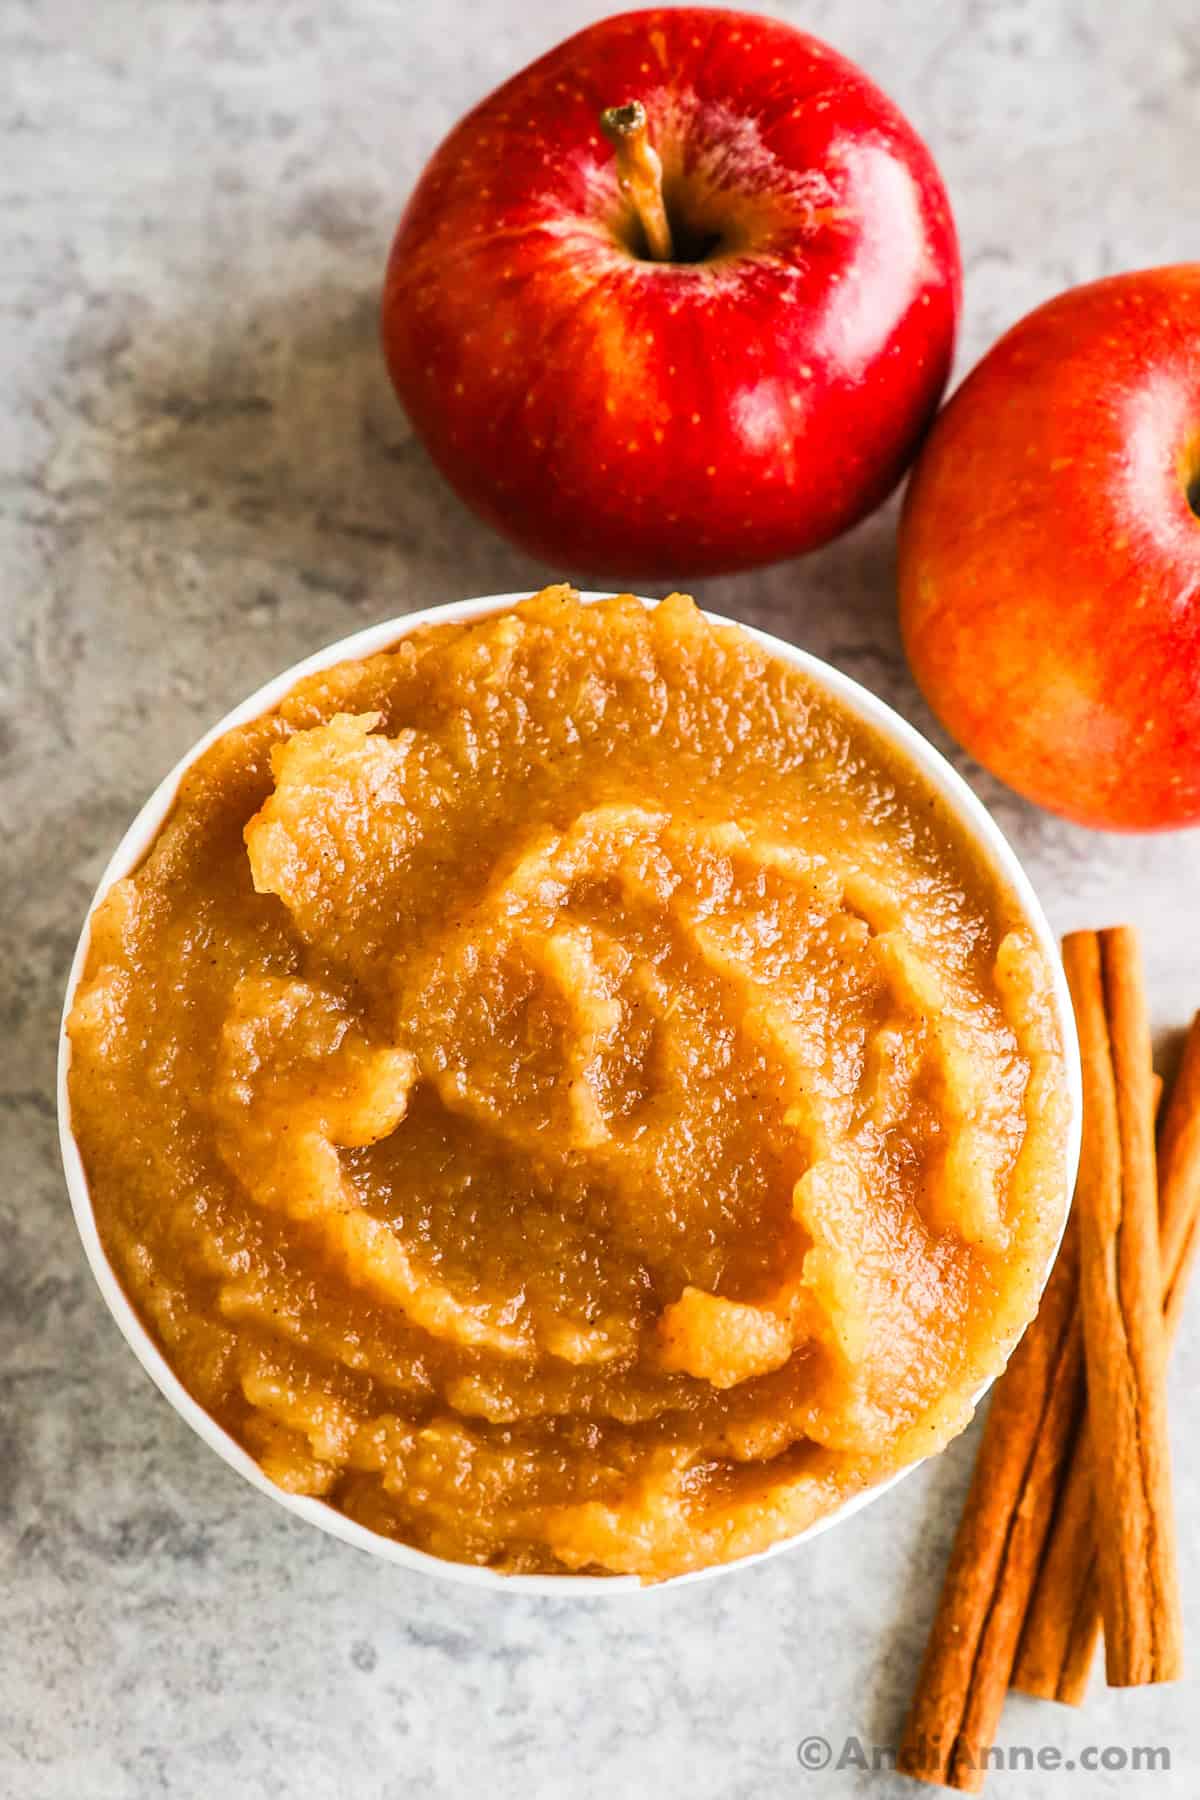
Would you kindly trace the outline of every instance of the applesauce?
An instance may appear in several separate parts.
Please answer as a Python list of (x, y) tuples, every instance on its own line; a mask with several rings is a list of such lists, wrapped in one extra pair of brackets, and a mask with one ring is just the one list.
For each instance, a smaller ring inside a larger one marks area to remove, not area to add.
[(951, 1437), (1029, 1319), (1064, 1210), (1067, 1085), (1050, 972), (1013, 895), (971, 846), (934, 791), (884, 740), (744, 631), (711, 624), (680, 594), (649, 610), (627, 595), (590, 605), (555, 587), (504, 614), (422, 628), (387, 652), (303, 679), (275, 711), (225, 734), (191, 766), (151, 852), (99, 905), (70, 1022), (72, 1116), (103, 1245), (141, 1319), (188, 1390), (284, 1490), (319, 1496), (361, 1524), (441, 1557), (516, 1571), (631, 1573), (653, 1580), (761, 1550)]

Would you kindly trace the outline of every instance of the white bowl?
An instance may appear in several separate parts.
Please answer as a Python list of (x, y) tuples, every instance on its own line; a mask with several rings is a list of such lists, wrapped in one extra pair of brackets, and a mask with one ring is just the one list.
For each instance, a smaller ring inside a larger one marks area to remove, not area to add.
[[(168, 815), (184, 772), (222, 734), (275, 708), (298, 681), (333, 664), (376, 654), (426, 623), (467, 621), (517, 603), (526, 594), (505, 594), (444, 605), (367, 628), (315, 653), (264, 685), (207, 732), (158, 785), (118, 844), (88, 909), (69, 976), (60, 1031), (57, 1092), (61, 1151), (75, 1221), (95, 1280), (130, 1348), (163, 1394), (200, 1437), (249, 1482), (292, 1513), (349, 1544), (385, 1560), (477, 1588), (578, 1597), (604, 1597), (682, 1585), (757, 1563), (808, 1541), (860, 1511), (918, 1466), (916, 1462), (857, 1494), (801, 1532), (755, 1554), (645, 1585), (635, 1576), (600, 1577), (509, 1574), (438, 1558), (369, 1530), (318, 1499), (283, 1492), (262, 1471), (256, 1462), (189, 1394), (143, 1327), (102, 1247), (79, 1150), (72, 1131), (67, 1078), (72, 1054), (66, 1026), (86, 956), (92, 913), (111, 885), (138, 867)], [(1082, 1106), (1079, 1055), (1074, 1018), (1056, 941), (1017, 857), (976, 795), (943, 756), (909, 724), (872, 693), (812, 655), (751, 627), (742, 626), (781, 659), (790, 663), (903, 752), (944, 799), (979, 851), (1008, 883), (1052, 969), (1071, 1109), (1066, 1163), (1068, 1196), (1073, 1189), (1079, 1154)], [(715, 624), (738, 623), (708, 612)], [(1048, 1278), (1057, 1243), (1042, 1276)]]

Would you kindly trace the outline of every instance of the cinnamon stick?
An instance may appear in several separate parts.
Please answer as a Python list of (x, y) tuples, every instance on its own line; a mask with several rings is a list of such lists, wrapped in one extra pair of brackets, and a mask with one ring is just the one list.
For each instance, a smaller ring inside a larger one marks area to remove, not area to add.
[(970, 1792), (982, 1789), (987, 1751), (994, 1741), (1022, 1623), (1051, 1519), (1055, 1494), (1082, 1404), (1083, 1349), (1078, 1306), (1079, 1261), (1075, 1230), (1070, 1223), (1038, 1312), (995, 1387), (968, 1497), (955, 1542), (898, 1756), (898, 1768), (917, 1779)]
[(1079, 1433), (1061, 1490), (1045, 1555), (1031, 1601), (1012, 1674), (1012, 1686), (1035, 1696), (1080, 1704), (1102, 1627), (1095, 1563), (1095, 1542), (1086, 1431)]
[(1174, 1338), (1200, 1243), (1200, 1011), (1193, 1020), (1163, 1122), (1159, 1148), (1160, 1190), (1160, 1239), (1164, 1284), (1163, 1321), (1168, 1343)]
[(1109, 1685), (1123, 1686), (1175, 1679), (1181, 1671), (1181, 1636), (1167, 1433), (1161, 1267), (1159, 1254), (1149, 1027), (1136, 934), (1129, 927), (1100, 932), (1077, 932), (1064, 939), (1064, 961), (1079, 1028), (1084, 1088), (1083, 1149), (1074, 1211), (1078, 1218), (1080, 1281), (1090, 1420), (1087, 1443), (1097, 1478), (1092, 1483), (1098, 1577)]
[[(1091, 1497), (1091, 1476), (1085, 1440), (1077, 1443), (1061, 1492), (1044, 1561), (1037, 1580), (1013, 1672), (1012, 1685), (1025, 1693), (1078, 1706), (1084, 1697), (1101, 1629)], [(1158, 1154), (1158, 1208), (1160, 1259), (1162, 1264), (1164, 1329), (1169, 1342), (1173, 1336), (1200, 1236), (1200, 1012), (1193, 1021), (1163, 1119)]]

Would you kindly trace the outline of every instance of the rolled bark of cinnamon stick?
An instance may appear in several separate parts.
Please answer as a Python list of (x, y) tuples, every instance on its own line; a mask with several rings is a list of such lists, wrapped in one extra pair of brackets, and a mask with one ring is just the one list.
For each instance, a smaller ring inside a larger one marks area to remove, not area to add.
[(983, 1787), (986, 1753), (994, 1741), (1021, 1628), (1052, 1515), (1055, 1494), (1083, 1404), (1083, 1352), (1078, 1303), (1079, 1264), (1074, 1230), (1070, 1224), (1036, 1316), (995, 1387), (973, 1476), (898, 1755), (898, 1768), (917, 1779), (975, 1793)]
[(1076, 1197), (1089, 1421), (1087, 1451), (1097, 1478), (1092, 1482), (1097, 1574), (1110, 1685), (1124, 1686), (1176, 1679), (1181, 1671), (1181, 1631), (1166, 1415), (1165, 1362), (1155, 1169), (1150, 1032), (1136, 935), (1129, 927), (1073, 934), (1064, 939), (1064, 960), (1079, 1027), (1084, 1085), (1083, 1151)]
[[(1044, 1560), (1038, 1576), (1013, 1672), (1012, 1685), (1025, 1693), (1078, 1706), (1084, 1697), (1101, 1631), (1090, 1473), (1085, 1440), (1077, 1443), (1061, 1491)], [(1192, 1024), (1162, 1122), (1158, 1159), (1160, 1261), (1162, 1265), (1164, 1327), (1169, 1342), (1175, 1330), (1200, 1238), (1200, 1012)]]
[[(1037, 1315), (997, 1385), (897, 1761), (904, 1773), (968, 1792), (982, 1788), (986, 1752), (992, 1744), (1055, 1509), (1075, 1561), (1093, 1554), (1088, 1444), (1083, 1438), (1082, 1216), (1078, 1190), (1076, 1208)], [(1127, 1358), (1137, 1375), (1131, 1405), (1135, 1425), (1146, 1418), (1148, 1377), (1155, 1367), (1137, 1297), (1146, 1273), (1135, 1242), (1131, 1271), (1112, 1238), (1113, 1205), (1118, 1227), (1129, 1210), (1150, 1198), (1152, 1249), (1159, 1239), (1153, 1213), (1154, 1173), (1153, 1114), (1158, 1098), (1149, 1064), (1149, 1038), (1135, 940), (1128, 932), (1103, 933), (1112, 977), (1106, 988), (1101, 939), (1090, 933), (1070, 957), (1084, 964), (1090, 988), (1073, 983), (1085, 1063), (1085, 1163), (1079, 1177), (1092, 1183), (1086, 1227), (1093, 1283), (1104, 1276), (1103, 1249), (1112, 1249), (1113, 1305), (1123, 1326), (1128, 1315), (1137, 1330), (1117, 1335), (1117, 1370)], [(1164, 1492), (1165, 1465), (1138, 1466), (1143, 1521), (1152, 1516), (1158, 1531), (1152, 1580), (1167, 1602), (1166, 1630), (1157, 1625), (1156, 1668), (1171, 1668), (1171, 1608), (1176, 1622), (1169, 1488)], [(1062, 1636), (1064, 1680), (1095, 1651), (1091, 1612), (1099, 1609), (1093, 1564)], [(1099, 1354), (1108, 1356), (1113, 1332), (1104, 1294), (1091, 1305), (1101, 1320)], [(1161, 1361), (1157, 1419), (1149, 1417), (1152, 1446), (1162, 1428)], [(1195, 1251), (1195, 1218), (1188, 1241)]]

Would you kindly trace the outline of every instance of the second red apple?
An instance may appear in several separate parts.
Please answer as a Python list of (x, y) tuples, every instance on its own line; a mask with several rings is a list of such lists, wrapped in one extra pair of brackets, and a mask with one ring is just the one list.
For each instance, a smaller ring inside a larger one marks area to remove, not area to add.
[(947, 405), (922, 454), (907, 496), (900, 537), (901, 618), (905, 643), (917, 679), (944, 724), (982, 763), (1026, 796), (1079, 823), (1123, 830), (1200, 824), (1200, 263), (1123, 274), (1065, 292), (1025, 317), (988, 353)]

